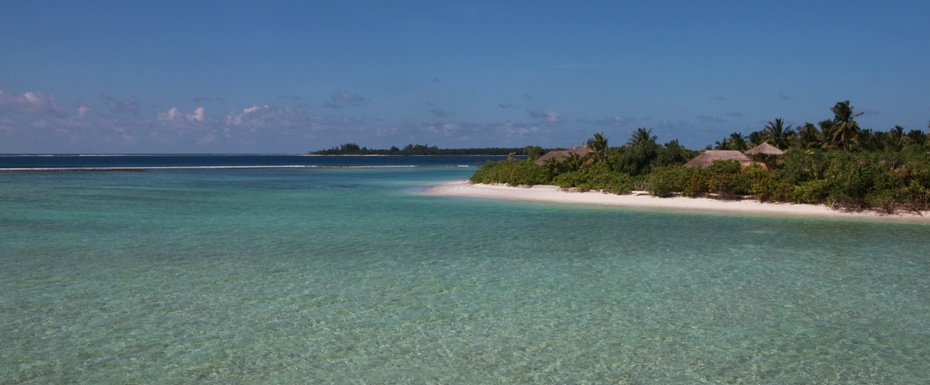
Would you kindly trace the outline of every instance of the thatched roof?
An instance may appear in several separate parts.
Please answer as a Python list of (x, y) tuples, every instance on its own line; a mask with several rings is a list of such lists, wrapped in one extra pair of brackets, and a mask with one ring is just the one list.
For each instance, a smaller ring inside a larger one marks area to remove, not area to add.
[(785, 152), (767, 143), (763, 143), (745, 152), (748, 155), (783, 155)]
[(740, 151), (732, 150), (707, 150), (684, 165), (686, 167), (703, 167), (711, 165), (713, 161), (722, 160), (736, 160), (740, 163), (742, 167), (746, 167), (752, 164), (752, 160)]
[(551, 151), (542, 156), (534, 162), (540, 165), (544, 165), (547, 159), (568, 157), (572, 154), (576, 154), (581, 157), (585, 156), (593, 151), (586, 145), (576, 147), (572, 147), (568, 150), (557, 150)]

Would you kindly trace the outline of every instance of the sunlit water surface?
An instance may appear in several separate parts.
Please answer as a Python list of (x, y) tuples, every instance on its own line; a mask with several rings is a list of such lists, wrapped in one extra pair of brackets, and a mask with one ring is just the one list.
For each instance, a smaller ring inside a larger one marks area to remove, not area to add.
[(707, 383), (791, 384), (926, 384), (930, 376), (930, 225), (825, 219), (771, 218), (480, 200), (422, 195), (420, 190), (432, 183), (468, 178), (474, 168), (439, 168), (166, 170), (115, 172), (0, 172), (0, 384), (109, 383), (185, 384), (554, 383), (684, 384)]

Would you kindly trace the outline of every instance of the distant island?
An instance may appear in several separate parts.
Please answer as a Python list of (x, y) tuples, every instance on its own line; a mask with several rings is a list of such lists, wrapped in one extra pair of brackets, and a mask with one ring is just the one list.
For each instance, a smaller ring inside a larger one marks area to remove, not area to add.
[(507, 156), (509, 155), (524, 156), (540, 155), (546, 152), (547, 150), (537, 146), (531, 146), (520, 148), (472, 148), (442, 149), (435, 146), (431, 146), (424, 144), (408, 144), (403, 149), (393, 146), (389, 149), (370, 149), (366, 147), (362, 147), (355, 143), (348, 143), (328, 149), (309, 152), (312, 155), (405, 155), (409, 156), (418, 155), (493, 155)]

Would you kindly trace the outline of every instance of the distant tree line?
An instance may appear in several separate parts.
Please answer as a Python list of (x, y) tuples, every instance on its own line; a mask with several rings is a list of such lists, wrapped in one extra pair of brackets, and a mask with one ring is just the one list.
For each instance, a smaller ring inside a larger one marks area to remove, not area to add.
[(515, 186), (545, 184), (580, 190), (598, 190), (619, 194), (642, 190), (656, 196), (714, 197), (724, 199), (754, 198), (761, 201), (824, 204), (840, 210), (857, 211), (869, 209), (885, 212), (930, 210), (930, 140), (923, 130), (906, 131), (898, 125), (884, 133), (860, 128), (856, 118), (860, 116), (846, 100), (830, 108), (835, 117), (815, 125), (808, 123), (796, 131), (779, 119), (769, 122), (765, 127), (746, 136), (736, 132), (707, 148), (744, 151), (765, 142), (787, 152), (780, 156), (762, 155), (754, 156), (755, 163), (746, 167), (735, 160), (714, 162), (706, 167), (684, 167), (685, 163), (699, 153), (679, 146), (677, 139), (660, 146), (650, 129), (638, 128), (621, 147), (609, 147), (607, 138), (600, 132), (587, 142), (589, 153), (554, 157), (538, 162), (539, 156), (532, 155), (526, 160), (508, 160), (485, 163), (470, 179), (476, 183), (501, 183)]
[(408, 144), (404, 148), (400, 148), (393, 146), (389, 149), (371, 149), (366, 147), (362, 147), (354, 143), (348, 143), (328, 149), (310, 152), (310, 154), (319, 155), (433, 155), (530, 155), (531, 152), (540, 152), (545, 151), (538, 147), (514, 148), (472, 148), (442, 149), (435, 146), (431, 146), (424, 144)]

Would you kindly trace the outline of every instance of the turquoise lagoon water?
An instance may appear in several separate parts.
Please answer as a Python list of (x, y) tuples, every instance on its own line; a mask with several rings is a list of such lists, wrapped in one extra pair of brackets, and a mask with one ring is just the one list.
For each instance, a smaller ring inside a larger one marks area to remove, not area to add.
[(134, 172), (2, 172), (0, 183), (0, 384), (175, 384), (570, 383), (659, 384), (735, 383), (760, 384), (926, 384), (930, 373), (930, 226), (922, 224), (704, 214), (426, 196), (421, 191), (430, 184), (468, 178), (474, 167), (409, 168), (187, 169)]

